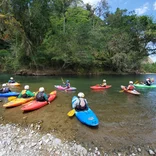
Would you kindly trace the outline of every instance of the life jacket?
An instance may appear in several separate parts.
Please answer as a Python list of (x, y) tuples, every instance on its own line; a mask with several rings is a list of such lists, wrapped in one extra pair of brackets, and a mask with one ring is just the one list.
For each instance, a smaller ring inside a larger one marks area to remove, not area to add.
[(2, 92), (5, 93), (11, 92), (9, 91), (11, 90), (7, 87), (3, 88)]
[(38, 92), (36, 96), (36, 100), (39, 101), (46, 101), (44, 96), (44, 92)]
[(83, 98), (79, 98), (79, 103), (76, 107), (76, 110), (83, 110), (87, 109), (87, 104), (85, 99)]
[(70, 88), (70, 83), (66, 83), (66, 87), (69, 88)]
[(129, 87), (129, 90), (133, 90), (134, 88), (133, 84), (132, 86), (131, 84)]
[(9, 83), (15, 83), (15, 80), (9, 80)]
[(26, 94), (27, 90), (22, 90), (21, 95), (22, 93), (21, 97), (24, 98), (28, 98), (28, 95)]

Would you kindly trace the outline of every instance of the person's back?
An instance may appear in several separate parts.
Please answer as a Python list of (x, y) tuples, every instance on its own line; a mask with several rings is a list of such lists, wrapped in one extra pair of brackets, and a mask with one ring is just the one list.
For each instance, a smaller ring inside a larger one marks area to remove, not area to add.
[(40, 86), (39, 91), (36, 96), (36, 101), (47, 101), (49, 105), (50, 102), (48, 100), (48, 95), (44, 92), (45, 90), (42, 86), (41, 88)]
[(29, 86), (27, 84), (24, 88), (24, 90), (21, 90), (23, 91), (19, 94), (18, 98), (25, 98), (34, 97), (36, 95), (29, 90)]
[(10, 88), (9, 87), (8, 88), (6, 84), (2, 84), (2, 88), (0, 90), (1, 93), (6, 93), (11, 92)]
[(78, 93), (79, 102), (77, 104), (76, 103), (74, 107), (77, 111), (81, 111), (86, 110), (88, 109), (87, 104), (87, 100), (83, 97), (85, 96), (84, 93), (80, 92), (81, 93)]

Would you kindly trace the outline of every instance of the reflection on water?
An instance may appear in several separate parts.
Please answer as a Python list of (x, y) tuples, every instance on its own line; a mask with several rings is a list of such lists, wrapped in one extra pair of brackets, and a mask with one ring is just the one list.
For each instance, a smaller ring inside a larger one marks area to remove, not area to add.
[[(148, 89), (146, 88), (136, 89), (142, 94), (138, 96), (133, 95), (123, 92), (118, 92), (121, 90), (120, 85), (128, 85), (129, 80), (136, 81), (144, 81), (147, 77), (151, 77), (156, 80), (155, 74), (150, 75), (123, 75), (125, 76), (117, 75), (89, 76), (79, 76), (63, 77), (64, 80), (69, 79), (72, 86), (77, 88), (77, 90), (68, 92), (61, 91), (57, 91), (57, 97), (55, 101), (41, 109), (28, 113), (24, 114), (20, 109), (20, 107), (9, 109), (5, 109), (1, 106), (7, 101), (7, 98), (0, 98), (2, 99), (0, 111), (0, 116), (3, 116), (5, 120), (12, 121), (16, 123), (23, 122), (23, 118), (27, 118), (26, 123), (36, 122), (43, 119), (42, 131), (48, 131), (53, 130), (61, 137), (65, 138), (74, 139), (81, 143), (87, 147), (96, 146), (102, 149), (102, 148), (107, 149), (129, 145), (136, 144), (156, 143), (156, 137), (155, 139), (156, 129), (156, 99), (155, 97), (156, 93), (156, 89)], [(96, 128), (91, 128), (81, 124), (75, 117), (69, 118), (66, 113), (71, 110), (71, 100), (73, 96), (78, 94), (80, 91), (84, 93), (90, 107), (96, 114), (99, 119), (100, 125)], [(51, 91), (55, 90), (54, 85), (58, 85), (62, 84), (61, 77), (54, 77), (50, 76), (44, 77), (28, 77), (14, 76), (15, 80), (23, 85), (19, 88), (12, 88), (13, 92), (14, 91), (20, 92), (26, 84), (30, 85), (30, 91), (36, 91), (39, 87), (43, 87), (46, 89), (46, 93), (50, 93)], [(112, 85), (112, 87), (108, 89), (100, 91), (94, 91), (90, 89), (90, 85), (91, 86), (101, 83), (103, 79), (106, 79), (108, 84)], [(1, 84), (5, 82), (9, 79), (10, 75), (1, 75), (0, 80)], [(10, 119), (10, 114), (12, 116)]]

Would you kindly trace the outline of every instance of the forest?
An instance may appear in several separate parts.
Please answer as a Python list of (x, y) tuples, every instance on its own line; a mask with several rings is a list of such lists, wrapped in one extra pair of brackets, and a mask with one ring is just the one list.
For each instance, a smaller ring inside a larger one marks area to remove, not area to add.
[(130, 73), (140, 70), (142, 62), (148, 55), (156, 53), (156, 49), (152, 49), (148, 47), (148, 43), (156, 44), (156, 23), (153, 17), (147, 16), (137, 16), (134, 11), (129, 12), (125, 9), (123, 10), (118, 7), (114, 13), (110, 12), (110, 7), (107, 0), (100, 0), (95, 7), (89, 4), (85, 4), (80, 0), (4, 0), (0, 0), (0, 72), (15, 72), (22, 69), (35, 70), (44, 70), (48, 69), (53, 70), (60, 70), (64, 72), (68, 70), (81, 74), (91, 72), (103, 72), (110, 71), (118, 73), (123, 73), (121, 72)]

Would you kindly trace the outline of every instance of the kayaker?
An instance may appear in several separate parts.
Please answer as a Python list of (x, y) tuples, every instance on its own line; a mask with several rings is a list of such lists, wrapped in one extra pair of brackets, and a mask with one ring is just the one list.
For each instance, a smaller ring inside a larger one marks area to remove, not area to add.
[(48, 100), (48, 95), (43, 91), (45, 91), (44, 87), (40, 87), (39, 90), (39, 91), (36, 96), (36, 101), (47, 101), (49, 105), (50, 103)]
[(129, 81), (129, 86), (128, 84), (127, 90), (134, 90), (135, 88), (133, 84), (133, 81)]
[(31, 92), (29, 89), (29, 85), (25, 85), (24, 88), (24, 90), (22, 90), (18, 97), (19, 98), (25, 98), (34, 97), (35, 95), (35, 93)]
[(99, 86), (106, 87), (107, 84), (105, 79), (104, 79), (102, 84)]
[(9, 79), (8, 83), (15, 83), (15, 81), (13, 77), (10, 77), (10, 81)]
[(85, 97), (84, 93), (80, 92), (78, 94), (79, 102), (74, 104), (73, 107), (74, 108), (78, 111), (81, 111), (89, 109), (88, 108), (87, 103), (88, 103), (86, 99), (83, 97)]
[(6, 84), (2, 84), (2, 88), (0, 89), (0, 93), (6, 93), (11, 92), (10, 88), (9, 87), (8, 88)]
[(70, 88), (70, 84), (69, 80), (66, 80), (65, 87), (66, 89)]
[(149, 78), (147, 78), (145, 82), (146, 85), (150, 86), (152, 83), (151, 79)]

